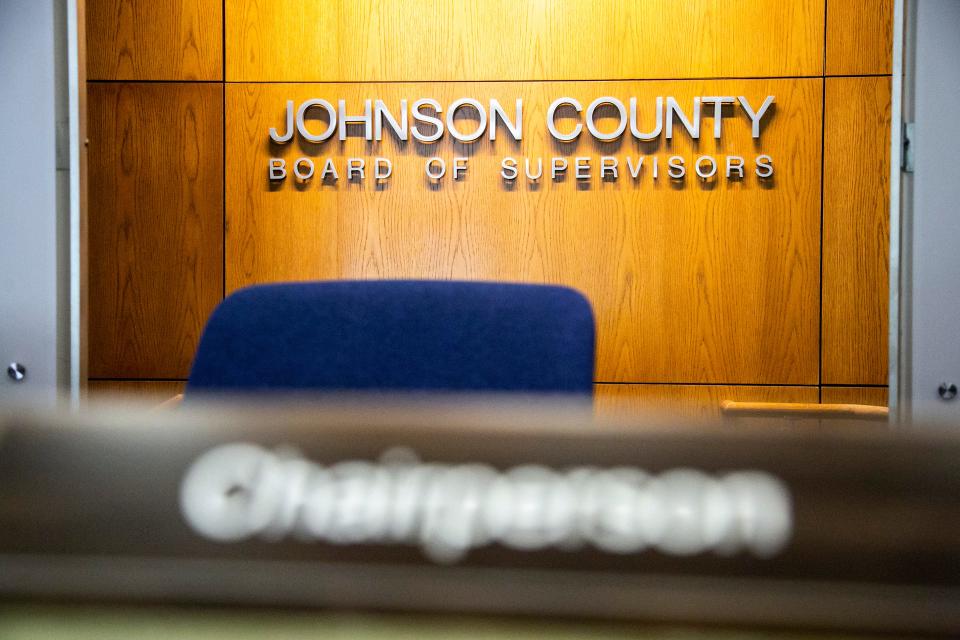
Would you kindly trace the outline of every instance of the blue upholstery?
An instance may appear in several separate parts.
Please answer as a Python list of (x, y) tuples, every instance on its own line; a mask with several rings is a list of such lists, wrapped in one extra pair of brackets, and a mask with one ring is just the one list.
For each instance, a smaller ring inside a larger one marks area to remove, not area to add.
[(234, 292), (216, 308), (204, 331), (187, 384), (187, 397), (197, 391), (320, 390), (418, 390), (554, 392), (592, 394), (594, 355), (594, 323), (590, 304), (579, 292), (559, 286), (443, 281), (335, 281), (260, 285)]

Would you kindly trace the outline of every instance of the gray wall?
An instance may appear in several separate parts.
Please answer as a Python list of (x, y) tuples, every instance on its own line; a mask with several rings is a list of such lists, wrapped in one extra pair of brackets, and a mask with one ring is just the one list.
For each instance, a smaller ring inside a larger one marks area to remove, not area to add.
[(960, 0), (917, 0), (909, 5), (905, 62), (904, 118), (915, 122), (913, 142), (914, 172), (904, 176), (904, 228), (902, 262), (907, 271), (903, 280), (904, 333), (901, 345), (906, 379), (902, 378), (908, 412), (918, 422), (948, 421), (952, 427), (960, 428), (960, 397), (949, 400), (942, 399), (937, 391), (942, 382), (956, 384), (960, 389), (960, 117), (957, 110), (960, 105)]
[[(68, 309), (63, 308), (64, 279), (67, 268), (62, 257), (69, 244), (63, 235), (64, 206), (58, 206), (56, 140), (58, 66), (57, 53), (64, 54), (55, 41), (57, 21), (64, 19), (52, 0), (0, 0), (0, 144), (4, 145), (0, 157), (0, 367), (0, 404), (18, 400), (53, 401), (58, 385), (65, 380), (65, 318), (69, 318)], [(12, 382), (5, 371), (12, 360), (25, 364), (28, 377), (21, 383)]]

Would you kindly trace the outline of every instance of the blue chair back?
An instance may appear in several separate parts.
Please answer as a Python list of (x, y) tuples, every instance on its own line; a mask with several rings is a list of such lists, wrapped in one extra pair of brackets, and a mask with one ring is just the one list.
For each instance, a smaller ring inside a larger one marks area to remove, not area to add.
[(186, 388), (186, 398), (199, 391), (232, 392), (318, 390), (381, 391), (469, 391), (592, 394), (594, 359), (594, 320), (589, 302), (578, 292), (562, 286), (442, 281), (334, 281), (260, 285), (239, 290), (222, 301), (210, 318), (201, 339)]

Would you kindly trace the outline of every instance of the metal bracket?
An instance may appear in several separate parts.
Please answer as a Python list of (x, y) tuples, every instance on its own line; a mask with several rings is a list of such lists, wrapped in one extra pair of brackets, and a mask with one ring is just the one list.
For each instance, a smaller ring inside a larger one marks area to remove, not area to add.
[(903, 172), (914, 173), (914, 122), (904, 122), (902, 126), (901, 168)]

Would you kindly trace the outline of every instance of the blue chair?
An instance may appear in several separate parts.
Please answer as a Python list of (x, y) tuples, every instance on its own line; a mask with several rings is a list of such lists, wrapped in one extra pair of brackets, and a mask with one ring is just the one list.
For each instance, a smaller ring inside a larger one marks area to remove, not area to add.
[(260, 285), (239, 290), (223, 300), (211, 316), (200, 341), (186, 388), (187, 399), (200, 392), (304, 391), (357, 391), (552, 392), (592, 396), (594, 357), (594, 322), (590, 304), (579, 292), (560, 286), (442, 281), (335, 281)]

